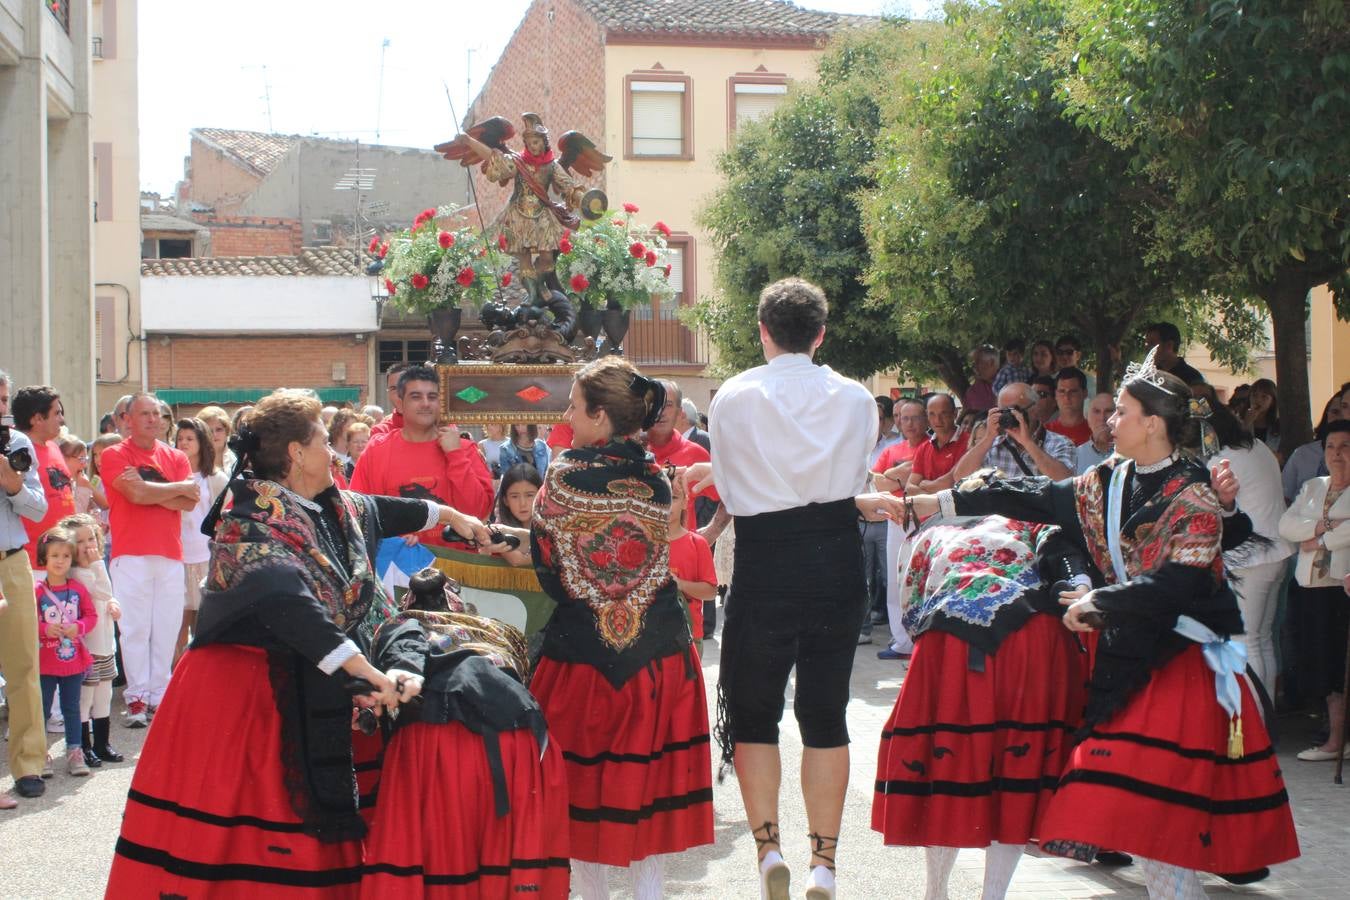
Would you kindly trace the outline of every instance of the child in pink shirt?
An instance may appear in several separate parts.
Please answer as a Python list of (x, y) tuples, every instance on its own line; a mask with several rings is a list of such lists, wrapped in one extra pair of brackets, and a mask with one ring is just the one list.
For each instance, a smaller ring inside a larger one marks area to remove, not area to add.
[(86, 776), (91, 774), (82, 751), (80, 716), (80, 694), (85, 672), (92, 665), (92, 657), (82, 639), (97, 623), (97, 614), (88, 588), (68, 576), (77, 558), (76, 539), (69, 530), (57, 527), (46, 531), (38, 541), (37, 558), (39, 565), (46, 569), (46, 580), (35, 583), (35, 590), (39, 624), (39, 671), (44, 710), (50, 708), (54, 695), (59, 694), (66, 738), (68, 773), (75, 776)]

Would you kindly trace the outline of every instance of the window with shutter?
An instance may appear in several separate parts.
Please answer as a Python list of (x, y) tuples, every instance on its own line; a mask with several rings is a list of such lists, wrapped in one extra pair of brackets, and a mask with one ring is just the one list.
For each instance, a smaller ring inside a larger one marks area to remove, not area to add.
[(94, 336), (94, 341), (95, 345), (94, 350), (95, 372), (96, 379), (101, 379), (103, 375), (103, 315), (101, 310), (95, 309)]
[(691, 81), (685, 76), (662, 77), (634, 75), (624, 78), (628, 103), (627, 140), (627, 152), (630, 158), (692, 158), (692, 142), (690, 132)]
[(784, 84), (753, 84), (737, 83), (735, 87), (735, 116), (737, 125), (747, 121), (757, 121), (770, 115), (784, 99), (788, 87)]

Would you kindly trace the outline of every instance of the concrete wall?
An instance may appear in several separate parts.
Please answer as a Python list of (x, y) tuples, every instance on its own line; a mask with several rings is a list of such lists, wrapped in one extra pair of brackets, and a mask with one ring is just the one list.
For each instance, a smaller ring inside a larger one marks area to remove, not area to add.
[[(345, 245), (349, 242), (356, 210), (355, 191), (334, 191), (334, 185), (348, 172), (358, 167), (358, 145), (354, 142), (302, 139), (282, 158), (239, 206), (238, 215), (300, 219), (305, 246)], [(466, 194), (464, 170), (427, 149), (359, 145), (359, 168), (375, 170), (373, 190), (363, 194), (362, 203), (366, 211), (374, 204), (384, 204), (384, 211), (364, 212), (362, 218), (381, 230), (409, 227), (414, 217), (426, 207), (464, 204)], [(321, 226), (328, 225), (326, 237)]]
[(228, 216), (237, 214), (241, 205), (261, 183), (261, 176), (239, 163), (229, 155), (195, 138), (191, 142), (188, 165), (188, 201), (212, 208), (217, 215)]
[(94, 269), (96, 326), (101, 329), (102, 349), (98, 372), (97, 410), (109, 411), (120, 396), (141, 386), (140, 348), (133, 338), (140, 330), (129, 326), (139, 321), (140, 247), (137, 17), (137, 0), (96, 0), (92, 7), (92, 31), (101, 39), (102, 57), (93, 61), (92, 85), (96, 112), (93, 134), (97, 214), (94, 243)]
[(0, 306), (0, 366), (10, 371), (17, 385), (49, 382), (61, 390), (71, 429), (89, 434), (95, 423), (93, 339), (92, 196), (89, 4), (79, 2), (72, 7), (69, 36), (40, 0), (6, 0), (0, 14), (0, 210)]
[[(554, 139), (569, 130), (579, 130), (593, 140), (602, 151), (617, 157), (620, 152), (606, 137), (604, 31), (572, 0), (538, 0), (531, 4), (466, 116), (466, 122), (477, 122), (493, 116), (507, 117), (519, 131), (522, 112), (538, 112)], [(478, 198), (486, 220), (490, 223), (501, 212), (510, 196), (511, 187), (503, 188), (489, 182), (475, 169)], [(607, 178), (602, 174), (592, 181), (595, 186), (605, 188)], [(511, 143), (519, 150), (519, 138)]]

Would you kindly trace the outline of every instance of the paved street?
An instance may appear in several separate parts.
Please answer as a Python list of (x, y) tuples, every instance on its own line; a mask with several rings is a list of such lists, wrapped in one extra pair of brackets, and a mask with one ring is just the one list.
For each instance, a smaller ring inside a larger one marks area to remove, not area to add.
[[(5, 900), (97, 897), (102, 894), (132, 764), (98, 769), (92, 778), (74, 779), (58, 772), (41, 801), (22, 801), (19, 810), (0, 813), (0, 862)], [(874, 647), (860, 647), (854, 672), (850, 727), (855, 739), (853, 769), (840, 848), (840, 898), (922, 898), (924, 878), (922, 855), (919, 850), (886, 848), (868, 826), (877, 739), (903, 678), (904, 664), (878, 662)], [(1207, 876), (1205, 885), (1212, 896), (1277, 897), (1322, 900), (1345, 897), (1350, 868), (1345, 848), (1350, 837), (1350, 789), (1331, 785), (1331, 764), (1299, 763), (1292, 754), (1305, 745), (1308, 722), (1286, 718), (1280, 756), (1291, 793), (1304, 857), (1278, 868), (1267, 882), (1239, 889)], [(689, 853), (668, 865), (669, 896), (683, 898), (757, 898), (753, 842), (744, 825), (740, 798), (732, 779), (715, 788), (716, 844)], [(1028, 854), (1018, 868), (1009, 896), (1018, 900), (1037, 898), (1145, 897), (1139, 875), (1134, 867), (1113, 871)], [(789, 787), (781, 824), (788, 863), (800, 866), (808, 859), (805, 818)], [(951, 900), (978, 898), (983, 860), (980, 851), (963, 851), (951, 883)], [(801, 747), (789, 713), (783, 744), (785, 773), (797, 770)], [(131, 758), (147, 733), (114, 727), (114, 743)], [(719, 653), (716, 640), (705, 643), (705, 672), (711, 702)], [(612, 882), (615, 897), (630, 896), (625, 881)], [(10, 788), (9, 774), (0, 761), (0, 789)], [(804, 867), (793, 871), (800, 887)]]

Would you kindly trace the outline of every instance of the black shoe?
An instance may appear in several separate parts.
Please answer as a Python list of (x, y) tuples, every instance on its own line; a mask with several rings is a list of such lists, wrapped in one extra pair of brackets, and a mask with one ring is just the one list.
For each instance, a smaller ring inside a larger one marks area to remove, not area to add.
[(1133, 857), (1127, 853), (1111, 850), (1099, 850), (1095, 857), (1095, 861), (1100, 864), (1107, 866), (1126, 866), (1133, 864)]
[(125, 761), (125, 757), (109, 745), (110, 719), (107, 717), (92, 720), (93, 750), (100, 760), (111, 763), (120, 763)]
[(1243, 885), (1255, 883), (1265, 879), (1270, 876), (1270, 870), (1267, 866), (1262, 868), (1246, 872), (1225, 874), (1221, 873), (1214, 873), (1218, 877), (1234, 885)]
[(86, 765), (90, 768), (97, 768), (102, 766), (103, 762), (97, 755), (92, 747), (91, 736), (90, 723), (87, 721), (81, 723), (82, 733), (82, 751)]
[(20, 797), (31, 799), (40, 797), (45, 793), (46, 785), (40, 777), (30, 775), (16, 779), (14, 789)]

